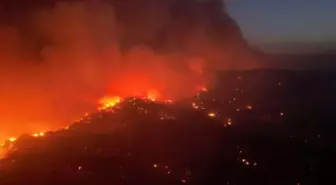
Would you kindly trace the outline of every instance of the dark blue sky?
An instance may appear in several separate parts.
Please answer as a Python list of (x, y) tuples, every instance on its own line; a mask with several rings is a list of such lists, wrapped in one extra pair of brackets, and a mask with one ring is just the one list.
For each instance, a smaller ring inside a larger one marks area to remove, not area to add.
[(297, 42), (330, 41), (332, 39), (336, 42), (336, 0), (225, 0), (230, 14), (238, 23), (247, 39), (252, 43), (256, 44), (268, 42)]

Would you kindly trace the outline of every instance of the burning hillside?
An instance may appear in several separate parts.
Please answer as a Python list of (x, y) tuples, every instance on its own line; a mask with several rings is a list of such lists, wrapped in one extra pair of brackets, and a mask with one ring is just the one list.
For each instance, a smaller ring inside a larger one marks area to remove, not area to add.
[[(8, 139), (1, 148), (10, 150), (7, 156), (0, 160), (0, 185), (19, 185), (23, 184), (48, 185), (92, 184), (103, 185), (107, 183), (124, 184), (165, 184), (169, 185), (186, 184), (198, 185), (211, 184), (267, 185), (272, 184), (316, 184), (334, 181), (335, 143), (334, 123), (335, 117), (331, 107), (326, 102), (335, 102), (329, 98), (335, 92), (334, 83), (321, 88), (321, 83), (329, 76), (318, 74), (319, 78), (307, 87), (304, 82), (310, 78), (311, 71), (303, 74), (269, 71), (254, 71), (239, 73), (229, 73), (222, 77), (221, 83), (214, 88), (204, 89), (191, 98), (181, 101), (161, 100), (146, 96), (136, 97), (106, 97), (102, 99), (99, 111), (85, 114), (83, 118), (62, 129), (51, 131), (38, 131)], [(313, 91), (307, 91), (311, 88), (319, 89), (321, 96), (311, 99)], [(267, 78), (264, 84), (252, 85), (260, 78)], [(294, 91), (299, 85), (301, 91)]]

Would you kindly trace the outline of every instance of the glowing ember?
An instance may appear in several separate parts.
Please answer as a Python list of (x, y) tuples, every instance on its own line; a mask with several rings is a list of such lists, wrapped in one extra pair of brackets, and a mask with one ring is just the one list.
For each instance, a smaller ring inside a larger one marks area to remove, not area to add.
[(208, 116), (212, 118), (216, 117), (216, 114), (212, 112), (207, 114), (209, 115)]
[(148, 99), (154, 102), (157, 100), (153, 97), (151, 96), (150, 96), (148, 96)]
[(208, 92), (208, 89), (204, 86), (198, 86), (197, 89), (197, 91), (206, 92)]
[(199, 109), (199, 106), (194, 102), (193, 101), (192, 106), (194, 109)]
[(250, 105), (248, 105), (247, 104), (246, 109), (251, 110), (254, 108)]
[(38, 132), (40, 133), (35, 133), (31, 135), (34, 137), (43, 137), (45, 135), (44, 132)]
[(229, 118), (227, 123), (230, 127), (232, 124), (232, 120), (233, 119)]

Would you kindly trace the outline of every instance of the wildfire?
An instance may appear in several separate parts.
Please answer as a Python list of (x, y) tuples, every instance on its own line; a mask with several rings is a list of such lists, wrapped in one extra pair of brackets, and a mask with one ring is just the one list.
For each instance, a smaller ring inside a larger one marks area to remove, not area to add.
[(230, 117), (227, 122), (227, 123), (230, 127), (232, 124), (232, 119)]
[(204, 86), (198, 86), (197, 89), (198, 91), (203, 92), (208, 92), (208, 89)]
[(15, 142), (16, 140), (16, 138), (14, 137), (12, 137), (8, 139), (10, 142)]
[(211, 112), (207, 114), (209, 115), (208, 116), (212, 118), (216, 117), (216, 113)]
[(199, 106), (194, 102), (193, 101), (192, 106), (194, 109), (199, 109)]
[(152, 101), (156, 101), (160, 96), (160, 94), (158, 90), (154, 89), (150, 90), (149, 90), (147, 94), (147, 99), (151, 100)]
[[(98, 106), (98, 110), (104, 110), (115, 107), (117, 105), (124, 99), (119, 96), (106, 96), (101, 99), (100, 100)], [(159, 91), (155, 89), (150, 89), (152, 90), (148, 90), (146, 95), (142, 97), (145, 100), (154, 101), (152, 102), (157, 101), (159, 100), (167, 104), (169, 104), (173, 103), (173, 101), (169, 99), (165, 100), (161, 100), (161, 96)], [(40, 138), (45, 136), (45, 132), (35, 132), (37, 133), (32, 133), (31, 136), (35, 138)], [(5, 155), (1, 154), (7, 149), (5, 144), (4, 143), (0, 143), (0, 152), (0, 159)], [(17, 139), (16, 137), (9, 137), (5, 142), (15, 143)], [(208, 116), (213, 118), (217, 116), (216, 115), (215, 113), (209, 113)], [(195, 103), (192, 104), (195, 109), (197, 109), (200, 107)], [(204, 86), (200, 91), (207, 92), (207, 90)], [(67, 126), (62, 129), (67, 130), (68, 130), (70, 126)], [(88, 113), (86, 113), (82, 116), (88, 116)], [(159, 165), (155, 164), (153, 165), (155, 168)]]
[(251, 110), (254, 108), (250, 105), (248, 105), (247, 104), (246, 109)]
[(31, 136), (36, 137), (43, 137), (45, 135), (44, 132), (38, 132), (40, 133), (35, 133)]
[(113, 107), (119, 103), (121, 102), (121, 98), (118, 96), (115, 96), (111, 97), (105, 97), (100, 100), (100, 105), (98, 109), (101, 110), (107, 109)]
[[(105, 96), (107, 97), (103, 97), (99, 102), (99, 105), (98, 110), (104, 110), (115, 106), (119, 103), (121, 102), (122, 98), (118, 97), (120, 96), (115, 96), (109, 97), (111, 96)], [(31, 134), (31, 136), (37, 138), (46, 136), (45, 135), (45, 133), (43, 132), (38, 132)], [(4, 143), (0, 144), (0, 153), (0, 159), (4, 156), (3, 152), (5, 152), (1, 150), (6, 149)], [(14, 142), (18, 139), (15, 137), (11, 137), (6, 140), (6, 141), (12, 143), (16, 143)], [(65, 130), (69, 129), (69, 126), (68, 126), (64, 128)], [(86, 116), (89, 114), (85, 113), (84, 116)]]

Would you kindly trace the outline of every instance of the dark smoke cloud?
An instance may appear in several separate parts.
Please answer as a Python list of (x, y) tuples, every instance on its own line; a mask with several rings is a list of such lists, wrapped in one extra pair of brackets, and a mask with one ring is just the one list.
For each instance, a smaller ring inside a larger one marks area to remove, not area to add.
[(95, 108), (99, 98), (106, 95), (121, 95), (126, 96), (153, 89), (159, 92), (162, 97), (173, 98), (179, 98), (189, 96), (195, 91), (197, 86), (207, 84), (211, 79), (212, 70), (251, 67), (252, 61), (245, 62), (248, 57), (248, 47), (241, 35), (240, 30), (232, 19), (227, 15), (222, 1), (172, 0), (159, 0), (61, 1), (36, 1), (15, 2), (17, 1), (4, 1), (0, 9), (0, 14), (2, 22), (0, 26), (0, 55), (1, 59), (0, 114), (0, 137), (10, 134), (17, 134), (22, 131), (31, 131), (57, 128), (78, 117), (86, 111), (90, 111)]

